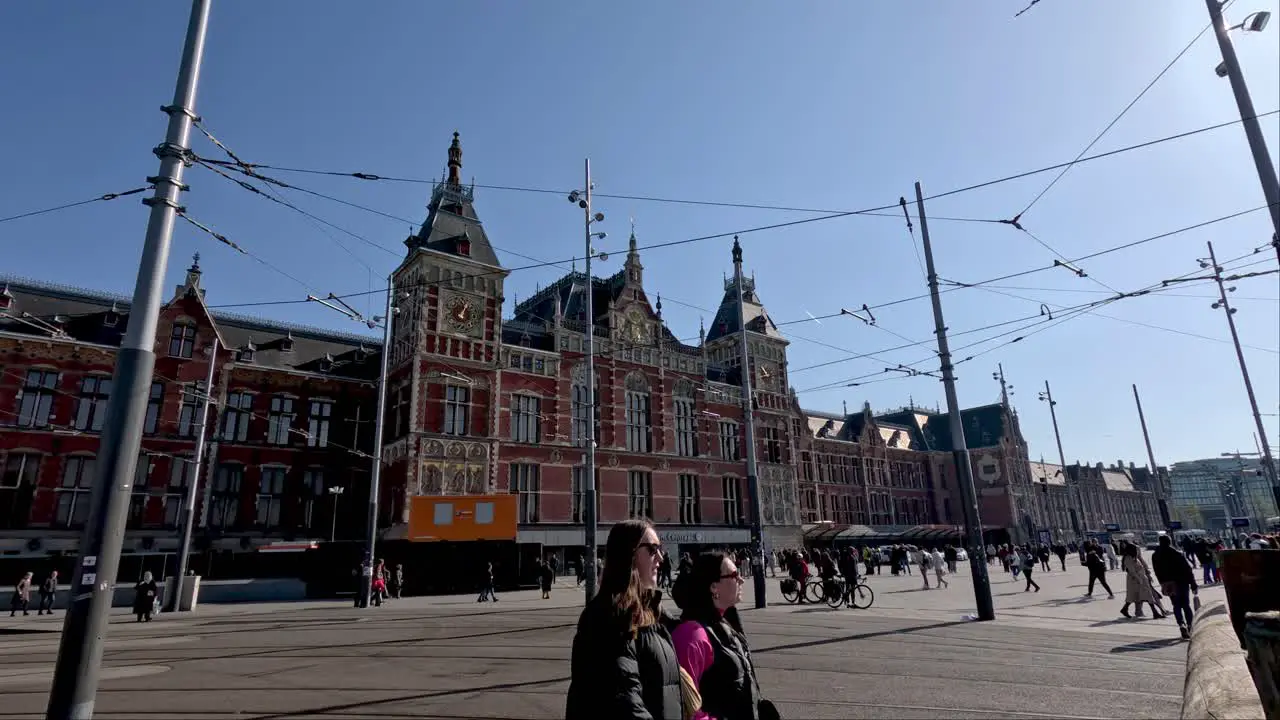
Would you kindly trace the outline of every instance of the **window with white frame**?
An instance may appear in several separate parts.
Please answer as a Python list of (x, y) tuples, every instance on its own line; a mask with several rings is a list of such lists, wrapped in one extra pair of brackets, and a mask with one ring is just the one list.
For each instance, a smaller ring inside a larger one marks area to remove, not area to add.
[(651, 435), (650, 394), (647, 381), (637, 373), (633, 373), (626, 378), (625, 400), (626, 446), (627, 450), (635, 452), (651, 452)]
[(695, 403), (692, 384), (686, 380), (682, 380), (676, 383), (674, 396), (675, 424), (675, 434), (677, 454), (682, 456), (691, 457), (697, 455)]
[(311, 447), (327, 448), (333, 403), (327, 400), (311, 400), (309, 404), (307, 445)]
[(127, 528), (140, 528), (145, 520), (146, 505), (149, 497), (149, 480), (154, 463), (153, 456), (142, 452), (139, 456), (135, 469), (127, 520)]
[(178, 323), (173, 326), (168, 356), (188, 359), (192, 358), (196, 336), (196, 330), (194, 326), (184, 323)]
[(252, 411), (253, 395), (245, 392), (230, 392), (227, 396), (223, 414), (222, 441), (246, 442)]
[(37, 484), (41, 456), (33, 453), (9, 452), (6, 458), (0, 478), (0, 529), (21, 529), (27, 526), (32, 502)]
[(87, 518), (90, 507), (90, 495), (96, 474), (96, 459), (91, 456), (73, 456), (65, 458), (62, 475), (57, 492), (57, 505), (55, 519), (55, 526), (63, 528), (78, 528), (83, 526)]
[(722, 419), (719, 423), (719, 434), (720, 454), (723, 459), (728, 460), (739, 460), (739, 438), (740, 436), (738, 423)]
[(293, 421), (296, 416), (294, 409), (294, 399), (286, 396), (276, 396), (271, 398), (269, 407), (268, 422), (267, 443), (275, 445), (289, 445), (290, 437)]
[(76, 405), (76, 410), (73, 425), (77, 430), (101, 431), (112, 384), (111, 378), (107, 376), (88, 375), (81, 379)]
[(256, 503), (256, 516), (255, 523), (258, 527), (270, 529), (280, 527), (280, 515), (284, 491), (286, 468), (275, 466), (262, 467)]
[(164, 525), (168, 528), (179, 528), (184, 518), (184, 511), (186, 494), (195, 474), (195, 467), (192, 457), (174, 456), (170, 461), (170, 469), (168, 481), (166, 485), (164, 499)]
[(144, 434), (156, 434), (158, 428), (162, 407), (164, 391), (164, 384), (161, 382), (153, 382), (150, 387), (147, 408), (144, 423)]
[(739, 491), (739, 479), (731, 476), (725, 476), (722, 482), (723, 514), (726, 524), (733, 525), (741, 525), (745, 520), (742, 510)]
[(571, 434), (571, 441), (575, 447), (586, 447), (585, 440), (590, 432), (594, 438), (598, 444), (600, 432), (599, 411), (600, 398), (597, 384), (594, 390), (594, 412), (588, 403), (588, 389), (585, 383), (585, 376), (581, 378), (576, 378), (571, 388), (571, 411), (572, 415)]
[(522, 394), (512, 394), (511, 399), (511, 437), (513, 441), (524, 443), (538, 443), (540, 439), (540, 398), (534, 396)]
[(208, 526), (218, 528), (232, 528), (238, 525), (241, 487), (243, 479), (244, 470), (242, 465), (229, 463), (219, 466), (210, 491), (210, 504), (208, 516)]
[(678, 478), (678, 488), (679, 522), (684, 525), (696, 525), (701, 523), (701, 505), (699, 477), (694, 474), (680, 474)]
[(509, 492), (518, 495), (517, 516), (518, 523), (527, 524), (539, 522), (540, 470), (538, 465), (522, 463), (512, 463), (510, 467), (510, 475)]
[(301, 524), (305, 529), (314, 530), (319, 526), (321, 521), (317, 514), (317, 505), (322, 497), (327, 493), (323, 468), (308, 468), (304, 471), (303, 480), (303, 496)]
[[(571, 523), (581, 523), (585, 521), (585, 503), (587, 486), (586, 475), (586, 470), (584, 466), (574, 466), (572, 470), (571, 487)], [(599, 500), (597, 496), (597, 508)]]
[(445, 409), (443, 433), (448, 435), (465, 436), (468, 430), (468, 419), (470, 408), (470, 388), (460, 385), (445, 385)]
[(204, 422), (204, 418), (200, 416), (200, 410), (203, 406), (203, 400), (205, 393), (204, 382), (193, 384), (186, 384), (182, 386), (181, 402), (178, 425), (178, 436), (186, 438), (193, 437), (197, 434), (200, 424)]
[(58, 372), (49, 370), (28, 370), (21, 393), (21, 400), (19, 404), (18, 426), (41, 428), (48, 426), (51, 418), (53, 401), (58, 380)]
[(763, 429), (764, 439), (764, 462), (775, 463), (782, 463), (782, 453), (780, 436), (781, 434), (778, 428), (773, 426), (765, 426)]
[(632, 518), (650, 518), (652, 514), (652, 474), (646, 471), (629, 471), (628, 476), (628, 516)]

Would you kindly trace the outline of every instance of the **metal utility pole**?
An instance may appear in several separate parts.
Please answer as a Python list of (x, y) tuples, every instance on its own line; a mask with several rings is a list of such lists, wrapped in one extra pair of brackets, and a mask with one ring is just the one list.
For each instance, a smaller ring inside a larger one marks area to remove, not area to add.
[(756, 608), (764, 608), (767, 604), (767, 589), (764, 574), (762, 511), (758, 480), (758, 469), (751, 367), (745, 314), (742, 266), (742, 250), (737, 236), (735, 236), (732, 250), (737, 298), (737, 309), (740, 332), (740, 350), (743, 421), (750, 518), (751, 556), (753, 584)]
[(1209, 258), (1220, 295), (1220, 301), (1212, 305), (1214, 309), (1222, 308), (1226, 316), (1247, 394), (1251, 407), (1263, 458), (1263, 473), (1270, 480), (1277, 507), (1280, 507), (1280, 480), (1277, 476), (1277, 470), (1271, 451), (1243, 352), (1240, 343), (1233, 315), (1237, 311), (1230, 307), (1222, 274), (1222, 268), (1217, 264), (1212, 242), (1208, 242)]
[[(1208, 9), (1223, 60), (1223, 64), (1230, 82), (1253, 157), (1273, 224), (1273, 232), (1280, 234), (1280, 186), (1248, 89), (1222, 14), (1222, 4), (1217, 0), (1206, 0)], [(1273, 236), (1277, 257), (1280, 258), (1280, 244)]]
[(597, 502), (595, 460), (596, 438), (596, 394), (594, 360), (594, 291), (591, 266), (593, 251), (592, 184), (589, 159), (584, 159), (584, 189), (579, 204), (584, 210), (585, 268), (585, 342), (584, 346), (586, 378), (585, 398), (587, 419), (583, 486), (584, 490), (584, 573), (586, 602), (590, 602), (597, 594)]
[(382, 446), (388, 369), (391, 350), (391, 329), (395, 310), (394, 303), (394, 280), (388, 275), (386, 309), (382, 319), (384, 332), (377, 396), (369, 495), (368, 532), (362, 570), (361, 595), (361, 607), (368, 607), (372, 598), (373, 571), (378, 533), (378, 523), (380, 492), (380, 476), (382, 461)]
[(332, 486), (327, 489), (328, 494), (333, 498), (331, 510), (331, 527), (330, 542), (336, 542), (336, 523), (338, 512), (338, 504), (341, 496), (345, 489), (343, 486)]
[(179, 549), (177, 575), (174, 580), (173, 595), (167, 607), (167, 612), (177, 612), (181, 610), (181, 601), (191, 546), (195, 518), (194, 514), (200, 479), (207, 429), (209, 422), (209, 408), (211, 404), (219, 343), (215, 335), (209, 358), (209, 366), (201, 404), (194, 456), (191, 462), (192, 470), (185, 497), (181, 540)]
[(1167, 499), (1164, 492), (1163, 483), (1156, 464), (1140, 398), (1136, 384), (1132, 384), (1132, 388), (1143, 434), (1152, 476), (1152, 489), (1157, 502), (1162, 524), (1167, 531), (1170, 526), (1170, 516)]
[[(1072, 488), (1070, 480), (1066, 472), (1066, 463), (1058, 423), (1056, 419), (1056, 401), (1053, 400), (1049, 383), (1046, 379), (1044, 392), (1040, 394), (1039, 399), (1047, 402), (1050, 408), (1056, 443), (1059, 454), (1061, 471), (1064, 483), (1070, 492)], [(1076, 525), (1073, 529), (1076, 535), (1077, 541), (1083, 540), (1084, 534), (1087, 529), (1083, 501), (1078, 486), (1073, 494), (1075, 499), (1076, 511), (1078, 515)]]
[(969, 560), (971, 568), (978, 619), (988, 621), (995, 618), (993, 601), (987, 569), (979, 507), (955, 384), (954, 372), (948, 342), (925, 212), (921, 185), (918, 181), (915, 185), (917, 208), (937, 336), (939, 358), (948, 409), (953, 458), (961, 491)]
[(146, 199), (150, 214), (126, 332), (119, 349), (99, 447), (98, 472), (90, 498), (90, 508), (79, 544), (80, 559), (72, 573), (70, 603), (65, 616), (46, 717), (50, 720), (88, 720), (93, 714), (104, 642), (122, 546), (155, 359), (153, 351), (172, 233), (177, 213), (190, 132), (211, 0), (194, 0), (172, 104), (162, 109), (169, 117), (165, 141), (153, 150), (160, 159), (159, 174), (147, 180), (155, 186), (153, 197)]

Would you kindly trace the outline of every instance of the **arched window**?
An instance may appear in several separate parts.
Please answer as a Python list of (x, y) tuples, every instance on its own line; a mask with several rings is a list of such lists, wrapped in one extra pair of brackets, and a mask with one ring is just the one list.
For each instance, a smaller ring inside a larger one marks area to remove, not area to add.
[(682, 456), (691, 457), (696, 456), (697, 452), (694, 389), (693, 383), (686, 379), (679, 379), (674, 386), (674, 412), (676, 428), (676, 443), (677, 453)]
[(572, 415), (571, 434), (571, 442), (577, 447), (585, 447), (585, 440), (588, 436), (588, 427), (594, 425), (593, 439), (598, 443), (600, 438), (600, 416), (599, 412), (600, 402), (598, 377), (594, 383), (594, 413), (590, 410), (587, 398), (588, 393), (585, 364), (579, 364), (572, 369), (571, 376), (572, 381), (571, 390), (571, 411)]
[(634, 371), (625, 378), (625, 407), (627, 438), (627, 450), (635, 452), (651, 452), (651, 412), (649, 384), (643, 375)]

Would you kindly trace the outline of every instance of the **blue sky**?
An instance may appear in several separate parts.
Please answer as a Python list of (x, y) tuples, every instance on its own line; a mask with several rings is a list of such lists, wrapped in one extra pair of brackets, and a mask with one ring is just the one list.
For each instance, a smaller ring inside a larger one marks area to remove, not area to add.
[[(621, 3), (252, 2), (220, 0), (214, 6), (197, 110), (213, 132), (249, 162), (421, 178), (439, 177), (451, 132), (463, 133), (464, 175), (480, 184), (566, 189), (580, 185), (582, 158), (591, 156), (598, 192), (840, 210), (895, 204), (919, 179), (929, 195), (1072, 159), (1208, 21), (1200, 1), (1045, 0), (1015, 20), (1023, 0), (981, 2)], [(1056, 460), (1047, 408), (1035, 398), (1046, 379), (1053, 383), (1068, 461), (1146, 460), (1129, 384), (1139, 383), (1159, 463), (1254, 449), (1253, 424), (1222, 314), (1210, 309), (1212, 288), (1202, 284), (1110, 305), (1010, 344), (1011, 334), (956, 354), (993, 349), (958, 368), (960, 402), (983, 405), (999, 398), (991, 373), (1002, 362), (1033, 454)], [(0, 217), (139, 186), (157, 167), (150, 149), (161, 140), (189, 8), (183, 1), (95, 4), (17, 2), (0, 4), (0, 133), (5, 151)], [(368, 290), (398, 262), (410, 224), (290, 192), (297, 205), (392, 251), (379, 250), (252, 195), (198, 167), (187, 172), (189, 213), (300, 280), (300, 285), (180, 224), (169, 269), (171, 285), (200, 250), (210, 304), (251, 303)], [(1070, 258), (1263, 205), (1262, 193), (1239, 125), (1077, 166), (1022, 218), (1026, 229)], [(850, 217), (743, 235), (746, 262), (774, 319), (785, 321), (918, 295), (925, 283), (902, 218)], [(147, 213), (136, 196), (0, 225), (0, 272), (124, 293), (132, 290)], [(1214, 75), (1218, 49), (1207, 33), (1094, 149), (1106, 150), (1234, 119), (1237, 115), (1228, 83)], [(932, 337), (930, 303), (921, 299), (876, 311), (880, 328), (840, 318), (790, 326), (792, 383), (800, 391), (883, 370), (886, 362), (862, 358), (802, 372), (800, 368), (849, 355), (811, 340), (862, 354)], [(1194, 272), (1211, 239), (1221, 259), (1240, 257), (1271, 237), (1267, 214), (1259, 212), (1080, 263), (1092, 278), (1124, 291)], [(580, 254), (580, 214), (558, 195), (477, 189), (477, 205), (495, 245), (546, 261)], [(649, 293), (664, 295), (664, 316), (679, 337), (696, 336), (700, 316), (709, 322), (721, 297), (721, 273), (730, 271), (728, 241), (714, 240), (643, 252)], [(1101, 285), (1057, 269), (944, 295), (947, 323), (956, 332), (1107, 297)], [(624, 248), (630, 216), (644, 245), (811, 217), (800, 213), (602, 199), (608, 250)], [(973, 282), (1051, 263), (1054, 255), (1025, 234), (1003, 225), (935, 220), (930, 225), (940, 276)], [(1274, 275), (1238, 282), (1238, 323), (1246, 351), (1273, 445), (1280, 434), (1280, 282)], [(425, 185), (281, 174), (283, 180), (420, 223), (429, 190)], [(806, 408), (943, 404), (940, 382), (918, 376), (801, 395)], [(1053, 178), (1045, 174), (930, 201), (930, 215), (1001, 220), (1015, 215)], [(1258, 111), (1280, 109), (1280, 36), (1276, 22), (1265, 32), (1235, 37)], [(242, 308), (258, 315), (348, 330), (359, 326), (312, 304)], [(508, 280), (508, 303), (557, 278), (561, 269), (516, 271)], [(913, 363), (929, 357), (927, 346), (880, 354), (891, 362)], [(1228, 17), (1277, 8), (1275, 0), (1239, 0)], [(1262, 121), (1273, 159), (1280, 145), (1277, 115)], [(1238, 262), (1265, 261), (1244, 271), (1275, 268), (1273, 253)], [(1004, 327), (955, 339), (955, 346), (1001, 333)], [(217, 151), (197, 136), (196, 151), (217, 158)], [(508, 267), (530, 262), (504, 253)]]

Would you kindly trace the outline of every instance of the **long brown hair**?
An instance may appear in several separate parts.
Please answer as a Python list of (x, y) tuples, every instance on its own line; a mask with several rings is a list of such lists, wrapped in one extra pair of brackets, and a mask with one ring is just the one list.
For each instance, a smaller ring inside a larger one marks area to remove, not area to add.
[(647, 530), (652, 529), (652, 524), (646, 519), (629, 519), (613, 525), (607, 538), (604, 571), (601, 579), (599, 597), (610, 604), (619, 621), (626, 623), (627, 631), (633, 635), (640, 628), (653, 624), (656, 620), (653, 608), (654, 591), (642, 588), (639, 575), (634, 566), (634, 556)]

